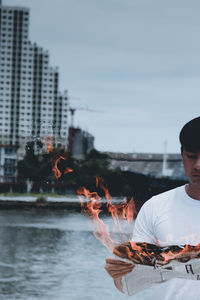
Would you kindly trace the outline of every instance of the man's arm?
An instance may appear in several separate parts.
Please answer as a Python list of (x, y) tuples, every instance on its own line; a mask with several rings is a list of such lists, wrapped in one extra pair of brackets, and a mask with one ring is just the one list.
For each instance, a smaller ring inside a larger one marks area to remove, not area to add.
[(122, 285), (122, 277), (131, 272), (133, 269), (135, 265), (133, 263), (129, 263), (111, 258), (107, 258), (105, 268), (108, 273), (113, 279), (116, 286), (121, 292), (123, 292)]
[[(155, 241), (152, 235), (151, 216), (152, 210), (151, 205), (152, 204), (147, 201), (143, 206), (140, 211), (137, 217), (134, 230), (133, 233), (133, 237), (132, 241), (145, 242), (154, 244), (156, 242)], [(116, 287), (122, 292), (123, 292), (122, 287), (122, 277), (126, 275), (132, 271), (135, 265), (133, 261), (129, 263), (123, 261), (117, 260), (110, 258), (106, 259), (106, 264), (105, 268), (108, 273), (114, 280)]]

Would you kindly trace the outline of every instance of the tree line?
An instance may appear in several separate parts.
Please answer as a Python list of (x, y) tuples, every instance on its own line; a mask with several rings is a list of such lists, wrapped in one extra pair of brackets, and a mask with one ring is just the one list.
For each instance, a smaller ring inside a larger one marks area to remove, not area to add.
[[(85, 158), (80, 160), (73, 158), (71, 154), (64, 149), (54, 149), (48, 153), (37, 153), (34, 142), (29, 142), (26, 146), (26, 153), (24, 159), (18, 162), (18, 178), (20, 182), (30, 180), (35, 187), (40, 186), (40, 192), (41, 190), (41, 186), (50, 186), (61, 193), (65, 193), (76, 194), (77, 189), (83, 186), (93, 192), (96, 191), (100, 196), (104, 196), (104, 192), (100, 187), (96, 187), (96, 177), (104, 178), (103, 179), (111, 195), (115, 197), (134, 197), (139, 206), (145, 201), (152, 196), (159, 193), (183, 184), (186, 182), (179, 180), (173, 180), (169, 178), (158, 178), (128, 171), (123, 171), (119, 168), (113, 169), (109, 168), (109, 159), (107, 155), (94, 150), (87, 154)], [(59, 175), (56, 180), (55, 174)]]

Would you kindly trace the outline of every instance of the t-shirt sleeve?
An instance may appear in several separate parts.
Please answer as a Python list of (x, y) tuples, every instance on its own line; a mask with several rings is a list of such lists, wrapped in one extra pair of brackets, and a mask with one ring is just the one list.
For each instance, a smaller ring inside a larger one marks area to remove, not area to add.
[(132, 241), (137, 242), (144, 242), (154, 244), (156, 244), (156, 238), (154, 234), (153, 221), (153, 210), (152, 199), (151, 199), (146, 202), (145, 203), (140, 210), (140, 211), (136, 219), (134, 228), (133, 232)]

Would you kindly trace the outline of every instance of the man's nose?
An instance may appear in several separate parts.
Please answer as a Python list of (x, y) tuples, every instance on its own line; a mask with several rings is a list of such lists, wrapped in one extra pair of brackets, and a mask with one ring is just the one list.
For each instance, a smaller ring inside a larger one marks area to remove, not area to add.
[(200, 155), (198, 155), (198, 156), (195, 163), (195, 169), (200, 170)]

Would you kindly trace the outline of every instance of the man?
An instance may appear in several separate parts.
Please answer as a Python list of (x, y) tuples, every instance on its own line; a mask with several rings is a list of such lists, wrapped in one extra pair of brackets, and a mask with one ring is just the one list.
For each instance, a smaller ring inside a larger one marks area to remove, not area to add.
[[(188, 184), (174, 189), (153, 197), (144, 204), (137, 217), (134, 228), (132, 241), (137, 242), (144, 242), (154, 244), (159, 246), (182, 245), (188, 244), (193, 245), (200, 243), (200, 116), (187, 123), (182, 129), (180, 133), (181, 152), (185, 171), (189, 180)], [(200, 282), (196, 280), (197, 281), (175, 278), (153, 286), (155, 297), (166, 300), (170, 299), (177, 300), (196, 300), (200, 298)], [(114, 280), (115, 284), (119, 290), (123, 292), (122, 281), (122, 277), (134, 270), (134, 264), (108, 258), (106, 262), (105, 268), (109, 274)]]

